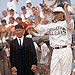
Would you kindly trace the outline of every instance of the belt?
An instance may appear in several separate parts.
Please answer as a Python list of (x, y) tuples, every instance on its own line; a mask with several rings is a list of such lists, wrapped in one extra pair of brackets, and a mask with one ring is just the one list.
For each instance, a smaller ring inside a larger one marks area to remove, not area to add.
[(66, 48), (68, 46), (66, 45), (64, 46), (62, 46), (53, 48), (53, 49), (57, 49)]

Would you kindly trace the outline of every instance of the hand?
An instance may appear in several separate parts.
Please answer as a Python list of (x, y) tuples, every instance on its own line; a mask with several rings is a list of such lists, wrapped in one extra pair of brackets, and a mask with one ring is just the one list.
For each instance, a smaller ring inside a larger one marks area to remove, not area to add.
[(50, 5), (51, 8), (55, 7), (53, 6), (55, 5)]
[(32, 65), (32, 68), (31, 68), (34, 73), (36, 70), (36, 65)]
[(12, 67), (11, 71), (14, 72), (16, 72), (17, 71), (16, 67)]
[(68, 6), (68, 2), (64, 2), (65, 6), (64, 4), (64, 10), (66, 7), (66, 10)]
[(41, 12), (40, 11), (39, 7), (35, 7), (36, 11), (35, 9), (35, 15), (37, 15)]
[(42, 59), (45, 60), (47, 58), (45, 57)]

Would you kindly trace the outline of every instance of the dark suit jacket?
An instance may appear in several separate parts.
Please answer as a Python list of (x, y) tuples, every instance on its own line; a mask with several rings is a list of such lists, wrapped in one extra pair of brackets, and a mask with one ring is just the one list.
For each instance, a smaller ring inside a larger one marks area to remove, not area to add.
[(31, 69), (31, 66), (34, 65), (32, 64), (37, 65), (37, 62), (36, 53), (32, 39), (26, 38), (24, 36), (23, 45), (24, 46), (19, 46), (17, 39), (17, 38), (11, 41), (10, 48), (10, 59), (11, 67), (16, 67), (17, 69), (17, 74), (20, 75), (34, 75), (34, 74)]

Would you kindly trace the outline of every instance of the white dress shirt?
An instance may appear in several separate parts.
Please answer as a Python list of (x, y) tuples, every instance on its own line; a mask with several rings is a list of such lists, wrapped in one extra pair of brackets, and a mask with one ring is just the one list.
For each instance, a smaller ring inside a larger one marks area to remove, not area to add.
[(21, 45), (22, 47), (23, 43), (24, 36), (23, 36), (20, 38), (17, 37), (17, 39), (20, 46), (20, 40), (18, 39), (21, 39)]
[(13, 16), (9, 15), (11, 14), (8, 15), (8, 19), (11, 17), (15, 17), (13, 18), (16, 19), (18, 17), (20, 16), (16, 13), (15, 12)]

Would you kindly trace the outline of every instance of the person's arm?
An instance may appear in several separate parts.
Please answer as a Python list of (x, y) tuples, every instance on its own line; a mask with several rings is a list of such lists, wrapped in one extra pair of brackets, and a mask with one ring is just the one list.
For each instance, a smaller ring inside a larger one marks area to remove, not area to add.
[(19, 0), (16, 0), (17, 3)]
[(32, 67), (31, 68), (33, 72), (36, 70), (37, 60), (36, 52), (32, 39), (29, 39), (29, 45), (30, 43), (29, 47), (30, 45), (30, 50), (32, 57), (31, 61), (32, 59)]
[(17, 71), (15, 63), (15, 48), (13, 46), (13, 42), (11, 42), (10, 45), (10, 57), (11, 69), (12, 72), (16, 72)]
[(51, 9), (52, 8), (55, 6), (53, 5), (57, 5), (55, 4), (59, 1), (57, 0), (56, 0), (54, 4), (50, 5)]
[(67, 29), (69, 29), (73, 30), (74, 28), (74, 20), (70, 18), (70, 15), (67, 8), (68, 7), (68, 3), (66, 1), (64, 7), (65, 13), (65, 17), (67, 25)]
[(5, 31), (9, 31), (8, 30), (13, 28), (15, 26), (13, 25), (7, 28), (5, 26)]
[(48, 56), (50, 52), (47, 52), (47, 53), (44, 57), (43, 59), (45, 60)]
[(39, 22), (39, 15), (40, 11), (39, 7), (36, 7), (35, 13), (36, 11), (35, 16), (35, 24), (36, 26)]
[(68, 8), (68, 3), (66, 1), (64, 6), (65, 14), (65, 18), (67, 23), (69, 23), (71, 21), (70, 16), (70, 15), (67, 8)]

